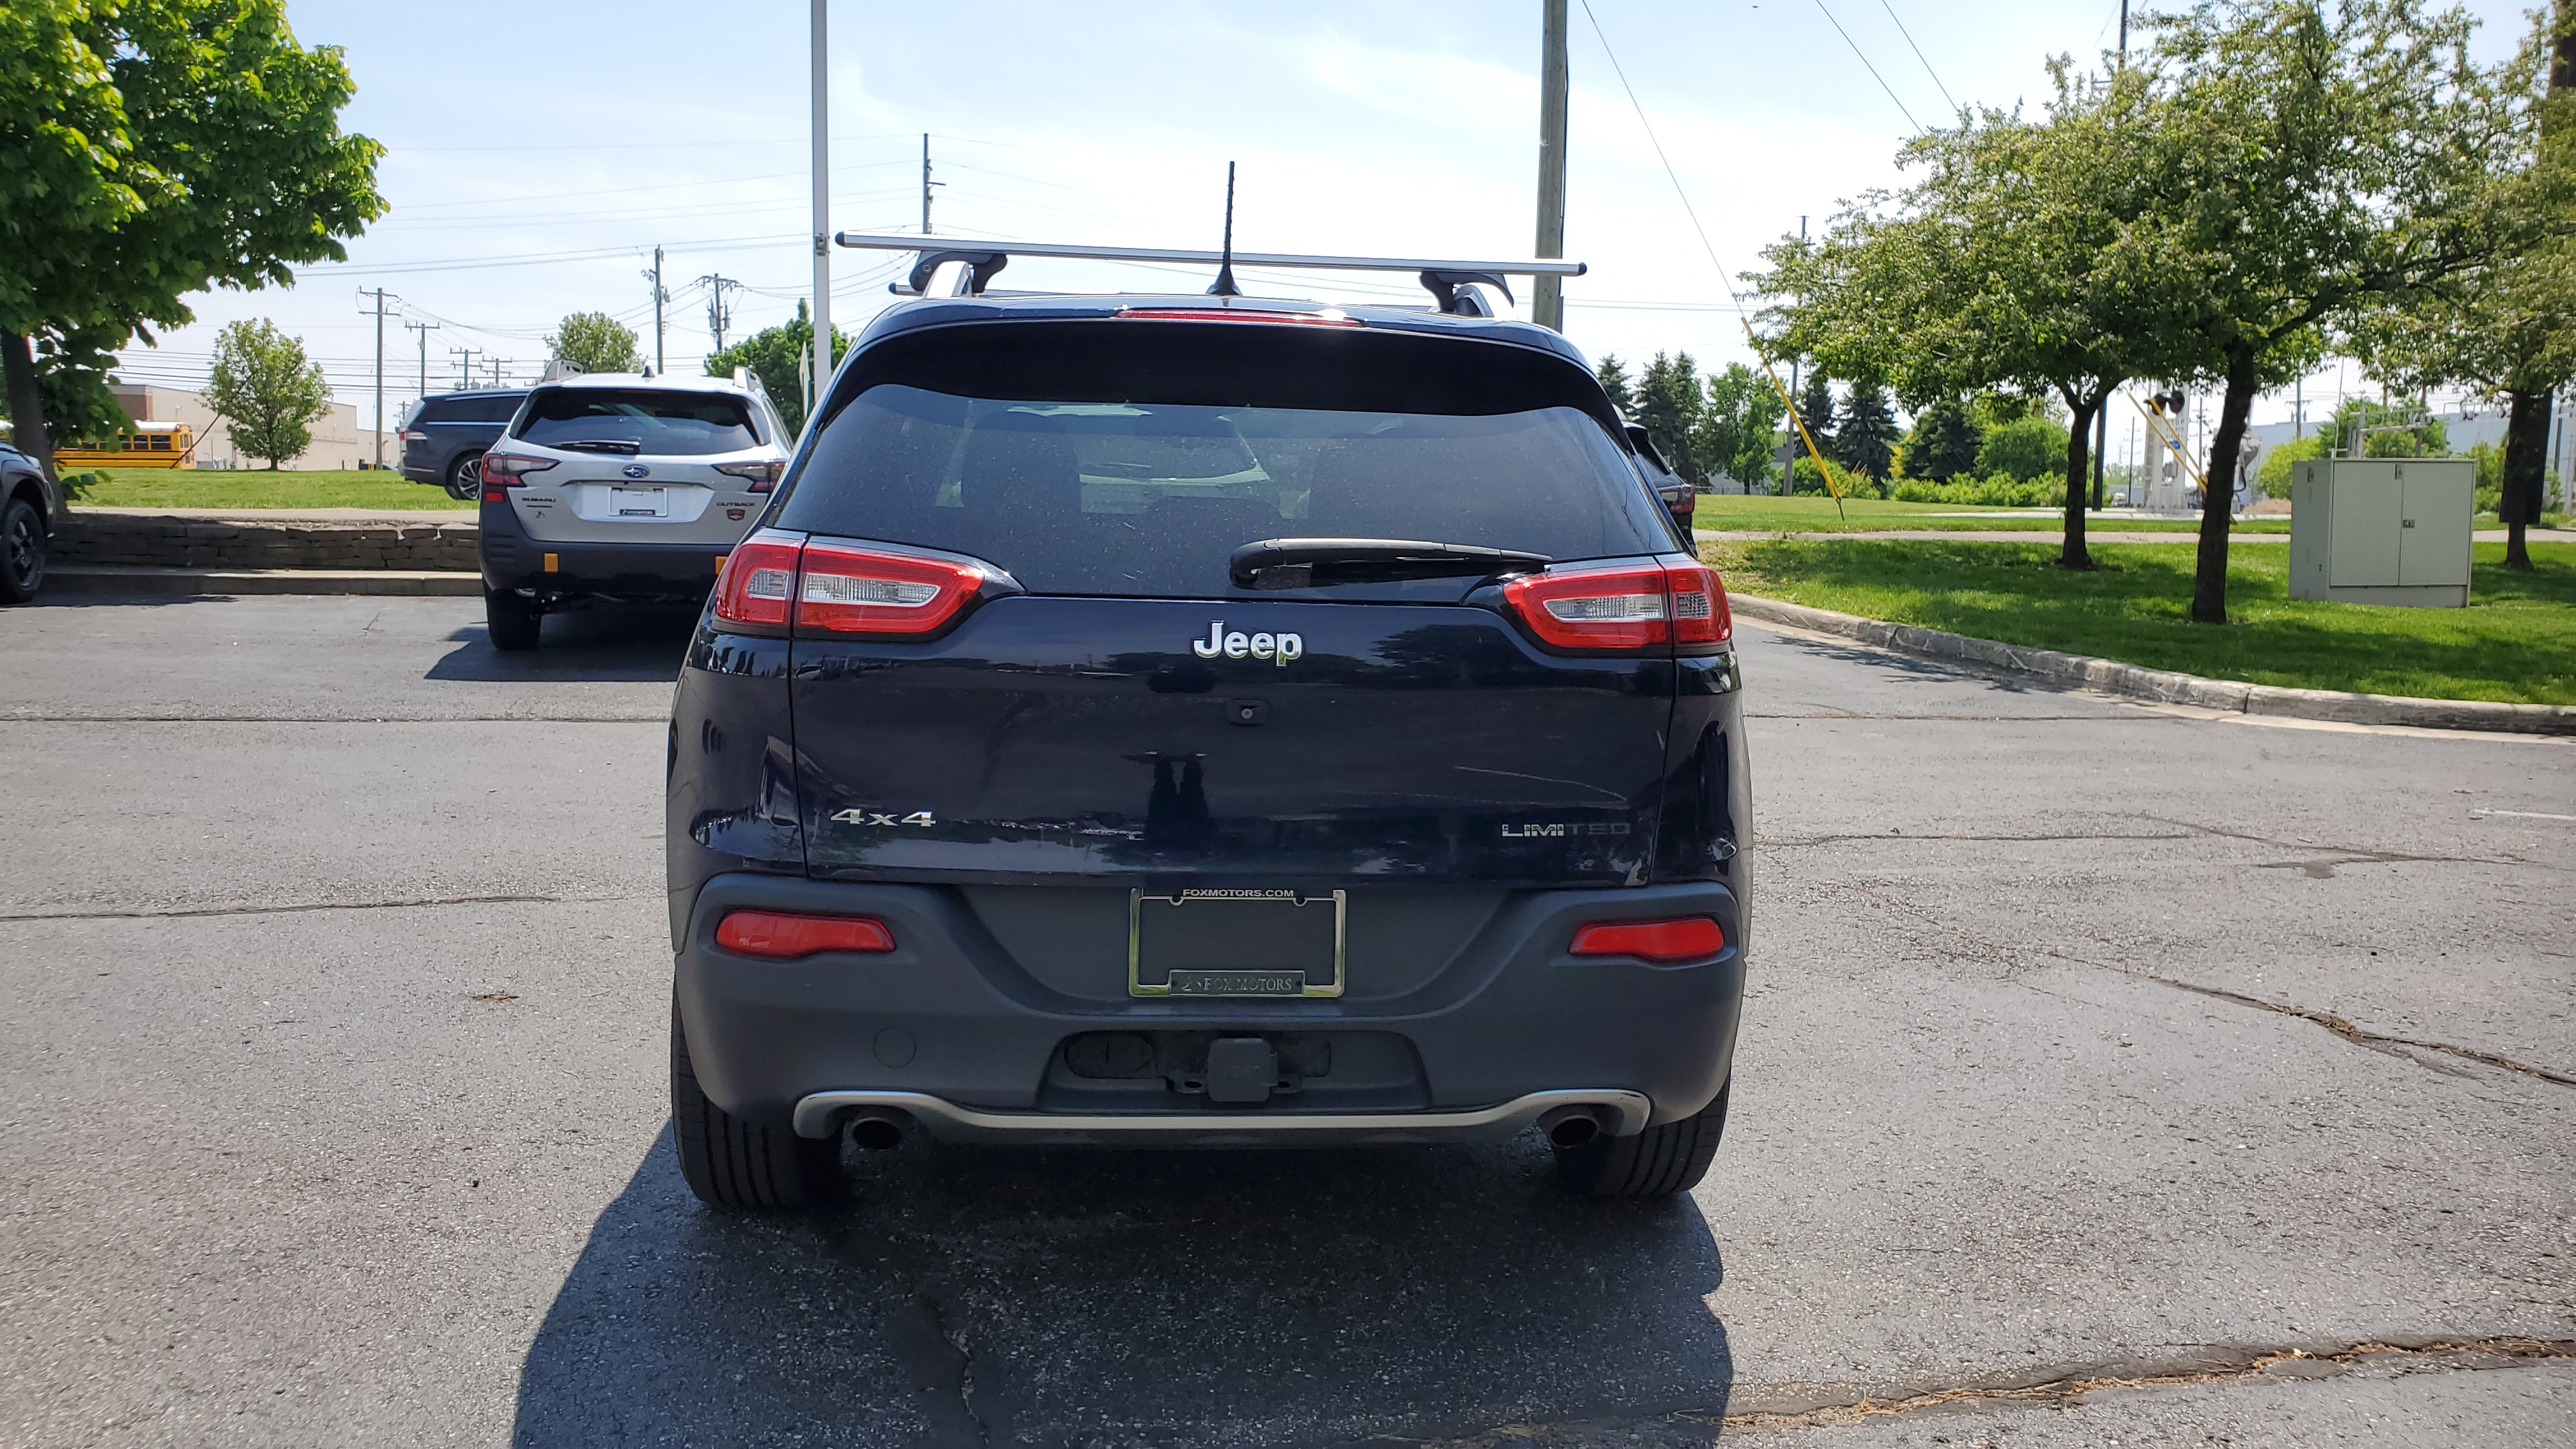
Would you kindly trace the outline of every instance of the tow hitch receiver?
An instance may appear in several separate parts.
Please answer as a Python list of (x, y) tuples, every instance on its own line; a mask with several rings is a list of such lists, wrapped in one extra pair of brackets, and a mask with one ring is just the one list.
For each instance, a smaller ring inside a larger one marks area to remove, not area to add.
[(1205, 1078), (1206, 1091), (1212, 1103), (1255, 1104), (1266, 1101), (1279, 1079), (1279, 1064), (1276, 1051), (1269, 1042), (1259, 1037), (1230, 1037), (1217, 1039), (1209, 1045)]

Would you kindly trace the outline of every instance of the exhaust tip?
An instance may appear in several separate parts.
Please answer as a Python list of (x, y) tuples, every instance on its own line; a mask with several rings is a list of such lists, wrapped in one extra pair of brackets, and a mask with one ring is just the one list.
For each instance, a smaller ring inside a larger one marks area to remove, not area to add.
[(1541, 1118), (1539, 1125), (1552, 1147), (1565, 1150), (1580, 1148), (1599, 1137), (1603, 1129), (1598, 1117), (1589, 1108), (1568, 1106), (1556, 1109)]
[(909, 1123), (902, 1114), (880, 1109), (868, 1109), (856, 1115), (851, 1122), (851, 1135), (854, 1145), (861, 1150), (873, 1152), (890, 1150), (900, 1146), (908, 1134)]

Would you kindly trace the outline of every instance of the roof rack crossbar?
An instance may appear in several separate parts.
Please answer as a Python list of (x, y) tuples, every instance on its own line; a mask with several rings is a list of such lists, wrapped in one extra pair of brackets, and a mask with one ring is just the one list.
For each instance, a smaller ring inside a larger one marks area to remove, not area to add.
[(967, 292), (975, 296), (1010, 257), (1051, 257), (1102, 261), (1221, 266), (1227, 264), (1284, 269), (1411, 272), (1434, 294), (1442, 311), (1462, 310), (1457, 287), (1473, 282), (1494, 285), (1510, 298), (1507, 276), (1583, 276), (1589, 268), (1582, 262), (1551, 259), (1485, 261), (1145, 248), (974, 239), (970, 247), (955, 238), (929, 239), (916, 235), (839, 232), (835, 243), (846, 248), (920, 253), (907, 288), (894, 289), (918, 294), (943, 262), (968, 262)]

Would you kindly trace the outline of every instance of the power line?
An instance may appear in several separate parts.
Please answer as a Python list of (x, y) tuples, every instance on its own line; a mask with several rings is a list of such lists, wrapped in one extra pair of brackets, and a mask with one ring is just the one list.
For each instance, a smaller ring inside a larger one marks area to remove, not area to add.
[[(1813, 0), (1817, 7), (1845, 40), (1847, 45), (1879, 84), (1883, 90), (1905, 116), (1911, 126), (1918, 132), (1924, 129), (1876, 69), (1838, 21), (1825, 6), (1822, 0)], [(1598, 28), (1596, 19), (1594, 27)], [(1589, 11), (1587, 2), (1587, 15)]]
[(1962, 110), (1950, 94), (1910, 33), (1887, 0), (1881, 0), (1882, 8), (1886, 11), (1918, 58), (1926, 72), (1934, 81), (1955, 114)]
[(1720, 260), (1642, 106), (1624, 72), (1588, 0), (1581, 0), (1585, 13), (1651, 145), (1724, 287), (1739, 313), (1739, 318), (1757, 360), (1781, 397), (1789, 419), (1816, 462), (1818, 470), (1841, 513), (1841, 496), (1833, 475), (1791, 396), (1763, 351), (1747, 316), (1742, 315), (1742, 299), (1733, 286), (1732, 277)]

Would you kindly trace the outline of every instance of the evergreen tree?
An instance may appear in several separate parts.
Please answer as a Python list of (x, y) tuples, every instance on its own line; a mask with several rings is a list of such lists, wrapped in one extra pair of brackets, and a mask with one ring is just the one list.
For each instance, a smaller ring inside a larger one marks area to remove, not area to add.
[(1874, 385), (1854, 384), (1849, 391), (1836, 431), (1832, 456), (1847, 467), (1879, 483), (1884, 483), (1890, 474), (1893, 448), (1899, 434), (1884, 388)]
[[(1828, 379), (1820, 373), (1809, 377), (1797, 396), (1796, 409), (1799, 418), (1819, 449), (1829, 457), (1833, 456), (1832, 425), (1835, 409)], [(1797, 437), (1793, 426), (1790, 439), (1794, 455), (1803, 456), (1806, 452), (1805, 442)]]
[(1623, 417), (1635, 418), (1636, 401), (1630, 380), (1623, 365), (1614, 353), (1604, 356), (1597, 370), (1597, 377), (1609, 399)]
[(1942, 398), (1924, 407), (1904, 442), (1904, 466), (1908, 477), (1944, 481), (1974, 468), (1982, 440), (1981, 433), (1963, 405), (1954, 399)]
[(1696, 489), (1706, 474), (1691, 446), (1702, 430), (1702, 413), (1705, 403), (1695, 362), (1687, 352), (1670, 355), (1658, 352), (1638, 382), (1636, 421), (1644, 426), (1675, 472)]

